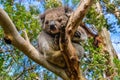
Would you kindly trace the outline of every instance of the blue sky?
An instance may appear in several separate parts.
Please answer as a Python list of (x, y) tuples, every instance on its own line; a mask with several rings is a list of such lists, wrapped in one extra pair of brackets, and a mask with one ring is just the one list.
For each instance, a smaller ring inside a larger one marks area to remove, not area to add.
[(108, 15), (105, 15), (106, 20), (107, 19), (108, 24), (113, 24), (111, 25), (113, 28), (113, 32), (110, 32), (110, 36), (111, 38), (112, 44), (117, 53), (119, 60), (120, 58), (120, 25), (117, 24), (118, 21), (115, 16), (111, 14), (107, 14)]

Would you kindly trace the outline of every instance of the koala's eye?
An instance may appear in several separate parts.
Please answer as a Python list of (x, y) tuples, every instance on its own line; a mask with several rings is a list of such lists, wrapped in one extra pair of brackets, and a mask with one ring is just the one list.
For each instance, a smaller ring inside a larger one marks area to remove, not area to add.
[(48, 24), (50, 22), (46, 21), (45, 24)]
[(62, 22), (62, 19), (58, 19), (58, 22)]

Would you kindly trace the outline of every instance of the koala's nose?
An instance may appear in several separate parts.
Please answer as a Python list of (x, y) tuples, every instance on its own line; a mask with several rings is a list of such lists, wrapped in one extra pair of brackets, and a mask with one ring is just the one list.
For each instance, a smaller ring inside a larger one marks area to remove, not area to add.
[(50, 28), (51, 30), (55, 29), (55, 23), (56, 22), (52, 21), (50, 23)]

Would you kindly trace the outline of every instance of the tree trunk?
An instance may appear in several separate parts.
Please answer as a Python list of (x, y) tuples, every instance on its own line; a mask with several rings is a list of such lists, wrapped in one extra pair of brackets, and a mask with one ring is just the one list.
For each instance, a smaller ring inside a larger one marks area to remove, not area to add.
[[(112, 67), (113, 71), (111, 74), (110, 69), (109, 67), (105, 72), (105, 77), (111, 79), (109, 80), (113, 80), (114, 75), (117, 75), (115, 68), (115, 63), (114, 65), (113, 59), (117, 57), (117, 54), (114, 48), (113, 47), (112, 43), (110, 39), (110, 35), (109, 31), (105, 28), (102, 28), (102, 29), (99, 35), (101, 37), (102, 41), (103, 42), (99, 44), (102, 44), (103, 54), (108, 54), (109, 55), (107, 64), (105, 65), (110, 65)], [(103, 16), (103, 14), (101, 6), (99, 2), (96, 3), (97, 10), (98, 10), (100, 15), (98, 16)]]
[(66, 75), (67, 73), (67, 75), (70, 79), (71, 80), (85, 80), (85, 79), (82, 75), (79, 64), (78, 59), (78, 55), (77, 57), (76, 51), (72, 44), (71, 39), (73, 36), (76, 30), (82, 21), (87, 12), (87, 11), (92, 4), (92, 0), (81, 0), (80, 4), (76, 10), (76, 11), (71, 14), (73, 15), (71, 15), (69, 20), (65, 29), (64, 28), (61, 30), (60, 39), (60, 49), (62, 53), (64, 58), (67, 65)]
[(112, 67), (113, 71), (111, 74), (110, 69), (109, 67), (105, 72), (106, 76), (106, 78), (110, 78), (108, 79), (113, 80), (113, 78), (116, 74), (117, 75), (114, 62), (113, 61), (115, 57), (116, 59), (117, 55), (117, 54), (115, 50), (112, 45), (112, 43), (110, 39), (110, 35), (109, 31), (105, 28), (103, 28), (100, 34), (101, 38), (102, 36), (103, 43), (102, 41), (103, 48), (102, 46), (103, 50), (103, 54), (108, 54), (109, 55), (108, 60), (106, 65), (110, 65)]

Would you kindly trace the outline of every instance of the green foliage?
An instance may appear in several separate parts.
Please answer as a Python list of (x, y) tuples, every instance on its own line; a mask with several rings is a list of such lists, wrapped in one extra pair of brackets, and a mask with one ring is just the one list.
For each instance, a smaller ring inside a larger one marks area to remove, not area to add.
[(116, 6), (120, 6), (120, 0), (113, 0), (113, 2)]
[(45, 7), (46, 9), (50, 8), (59, 7), (57, 6), (62, 6), (62, 5), (61, 1), (57, 0), (45, 0)]
[(114, 76), (114, 80), (120, 80), (120, 60), (116, 58), (114, 58), (113, 62), (115, 63), (116, 71), (118, 74), (117, 76)]
[(113, 4), (106, 4), (107, 10), (107, 12), (114, 12), (115, 10), (115, 5)]
[(117, 69), (118, 74), (120, 75), (120, 60), (116, 58), (114, 58), (114, 62)]
[(85, 22), (90, 24), (94, 24), (98, 31), (102, 31), (100, 30), (104, 27), (108, 28), (107, 22), (104, 16), (105, 15), (101, 15), (97, 13), (96, 12), (94, 7), (91, 7), (89, 10), (87, 15), (86, 16)]
[(50, 71), (45, 71), (43, 72), (44, 78), (44, 80), (49, 80), (47, 79), (52, 80), (54, 80), (52, 79), (57, 80), (55, 79), (56, 77), (57, 76), (50, 73), (48, 72)]
[(81, 1), (79, 0), (72, 0), (72, 2), (75, 6), (76, 5)]
[(103, 0), (104, 3), (108, 3), (110, 0)]
[(120, 80), (120, 76), (116, 76), (115, 75), (114, 80)]
[(0, 37), (4, 36), (3, 35), (3, 30), (0, 25)]
[(0, 73), (3, 69), (3, 65), (4, 59), (0, 54)]
[[(14, 3), (14, 6), (11, 6), (8, 1), (8, 4), (7, 1), (4, 8), (10, 17), (12, 19), (18, 30), (24, 30), (24, 28), (27, 32), (30, 39), (31, 41), (31, 39), (35, 39), (40, 31), (41, 29), (40, 28), (40, 24), (39, 24), (37, 16), (38, 16), (37, 13), (38, 15), (38, 11), (36, 11), (36, 15), (35, 16), (34, 7), (30, 7), (30, 11), (26, 11), (25, 7), (23, 5), (16, 3)], [(34, 31), (34, 36), (33, 34)], [(34, 11), (34, 15), (33, 13)]]
[(103, 73), (108, 69), (109, 65), (107, 64), (106, 64), (108, 60), (109, 56), (106, 52), (106, 54), (102, 53), (102, 49), (100, 47), (98, 48), (91, 43), (93, 43), (93, 39), (91, 39), (93, 38), (89, 39), (88, 43), (85, 47), (86, 54), (84, 55), (87, 56), (82, 59), (82, 68), (85, 73), (85, 75), (89, 77), (90, 79), (92, 76), (92, 79), (97, 79), (95, 80), (103, 79)]

